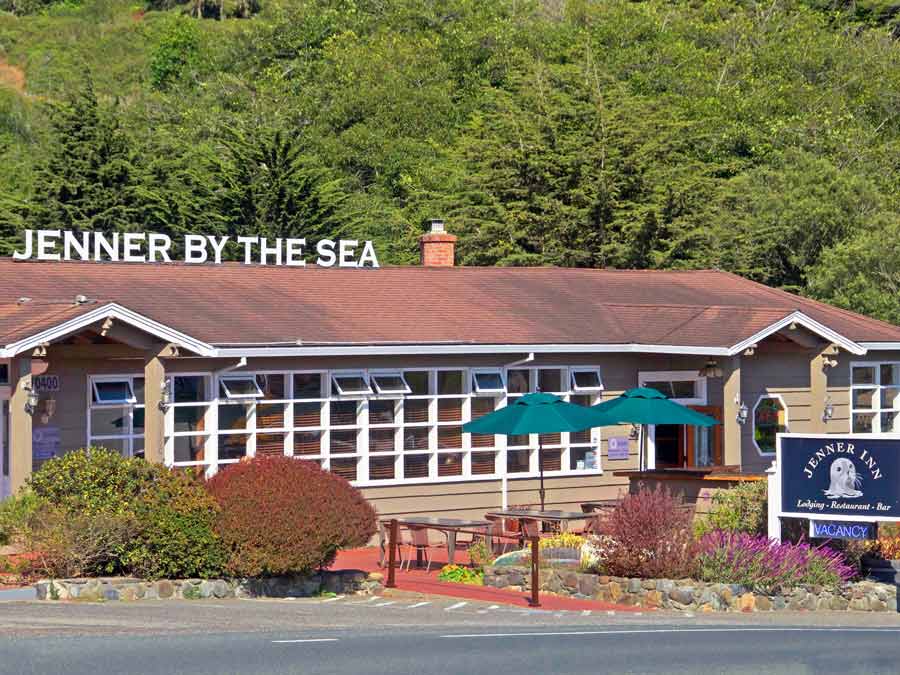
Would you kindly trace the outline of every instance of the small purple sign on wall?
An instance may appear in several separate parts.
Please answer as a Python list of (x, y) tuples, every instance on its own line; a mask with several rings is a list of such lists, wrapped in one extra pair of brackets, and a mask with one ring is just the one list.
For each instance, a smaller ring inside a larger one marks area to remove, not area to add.
[(629, 439), (626, 437), (610, 437), (608, 440), (608, 460), (627, 460), (629, 457)]

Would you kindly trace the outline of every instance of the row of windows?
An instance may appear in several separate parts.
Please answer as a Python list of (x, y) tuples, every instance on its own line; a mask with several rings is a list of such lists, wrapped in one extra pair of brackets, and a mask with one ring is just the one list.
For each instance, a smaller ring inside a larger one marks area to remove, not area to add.
[[(504, 436), (463, 434), (462, 425), (509, 403), (522, 394), (537, 390), (553, 392), (582, 405), (598, 403), (602, 382), (599, 371), (591, 368), (523, 368), (519, 369), (449, 369), (381, 371), (284, 372), (222, 375), (200, 374), (173, 375), (167, 379), (166, 462), (178, 466), (197, 465), (211, 472), (246, 455), (273, 454), (301, 456), (358, 483), (441, 480), (535, 474), (538, 470), (538, 440), (545, 472), (574, 473), (599, 471), (598, 439), (593, 441), (590, 431), (567, 434)], [(143, 379), (139, 377), (91, 378), (90, 441), (136, 455), (143, 449)]]

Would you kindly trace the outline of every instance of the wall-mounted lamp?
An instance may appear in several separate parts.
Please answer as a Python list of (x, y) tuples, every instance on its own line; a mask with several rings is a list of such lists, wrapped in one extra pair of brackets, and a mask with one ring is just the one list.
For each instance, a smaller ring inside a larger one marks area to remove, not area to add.
[(825, 401), (822, 414), (822, 421), (827, 422), (833, 418), (834, 411), (834, 407), (831, 400), (831, 396), (828, 396)]
[(29, 415), (33, 415), (36, 410), (39, 403), (39, 394), (33, 387), (25, 385), (24, 389), (27, 393), (27, 398), (24, 407), (25, 412)]
[(708, 359), (706, 363), (698, 372), (698, 377), (713, 378), (721, 378), (723, 374), (722, 370), (714, 359)]
[(171, 402), (170, 390), (169, 385), (169, 380), (164, 379), (161, 384), (161, 394), (160, 399), (158, 403), (158, 407), (161, 411), (165, 412), (169, 406)]
[(826, 356), (824, 356), (822, 362), (823, 371), (826, 368), (832, 368), (837, 367), (838, 363), (837, 359), (830, 358)]
[(741, 425), (745, 424), (748, 418), (749, 414), (748, 408), (745, 403), (741, 402), (738, 411), (736, 415), (736, 421)]
[(633, 423), (630, 428), (629, 437), (630, 440), (637, 440), (639, 437), (639, 427)]

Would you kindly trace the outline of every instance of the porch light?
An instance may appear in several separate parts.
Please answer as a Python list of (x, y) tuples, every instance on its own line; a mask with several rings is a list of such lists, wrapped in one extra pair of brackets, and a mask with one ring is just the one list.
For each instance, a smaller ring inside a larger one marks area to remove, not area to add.
[(165, 412), (170, 405), (171, 399), (169, 384), (168, 380), (164, 380), (161, 384), (161, 394), (160, 399), (158, 403), (158, 407), (161, 411)]
[(741, 403), (736, 416), (736, 421), (741, 425), (745, 424), (748, 418), (749, 412), (747, 407), (745, 403), (741, 402)]
[(718, 365), (716, 361), (712, 359), (708, 359), (706, 363), (698, 372), (698, 376), (708, 378), (721, 378), (723, 374), (722, 370)]
[(632, 424), (630, 429), (629, 436), (629, 440), (637, 440), (639, 437), (639, 428), (637, 424)]
[(24, 408), (25, 412), (29, 415), (33, 415), (37, 408), (39, 401), (39, 396), (36, 390), (30, 386), (26, 386), (24, 391), (28, 392), (26, 402)]
[(822, 421), (827, 422), (833, 418), (834, 411), (834, 407), (830, 396), (828, 396), (825, 401), (825, 402), (822, 414)]

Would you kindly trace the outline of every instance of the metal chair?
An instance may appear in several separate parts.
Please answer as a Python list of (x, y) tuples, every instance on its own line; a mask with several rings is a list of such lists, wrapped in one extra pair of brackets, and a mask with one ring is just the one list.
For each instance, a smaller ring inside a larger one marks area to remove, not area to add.
[[(409, 549), (410, 554), (406, 559), (407, 571), (409, 571), (413, 558), (418, 556), (416, 555), (421, 552), (427, 562), (426, 571), (430, 571), (431, 560), (428, 551), (431, 549), (436, 549), (445, 548), (445, 546), (430, 543), (428, 536), (428, 528), (413, 527), (403, 531), (401, 538), (401, 545)], [(403, 562), (401, 559), (400, 568), (402, 569)]]

